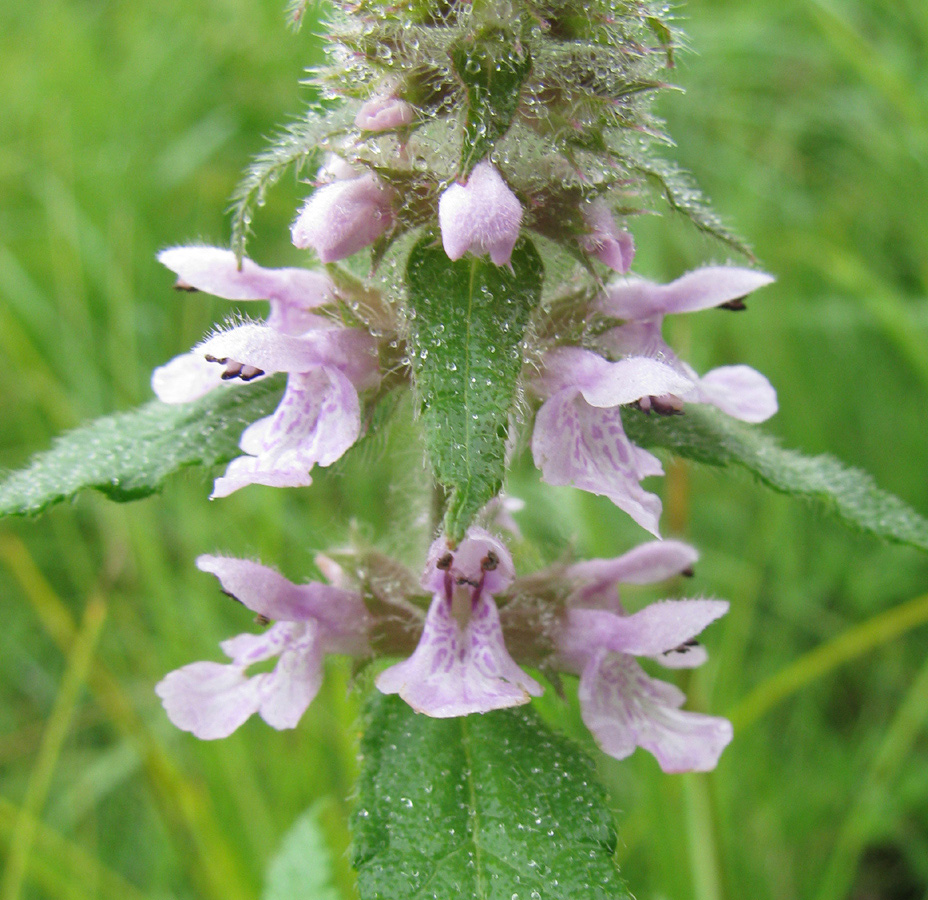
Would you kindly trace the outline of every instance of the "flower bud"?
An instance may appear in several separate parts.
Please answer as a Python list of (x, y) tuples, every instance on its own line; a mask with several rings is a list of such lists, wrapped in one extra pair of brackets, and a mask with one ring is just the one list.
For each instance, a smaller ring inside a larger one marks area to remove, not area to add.
[(379, 132), (391, 130), (413, 123), (416, 113), (411, 105), (395, 96), (387, 96), (375, 96), (364, 103), (360, 108), (355, 118), (355, 126), (363, 131), (372, 132)]
[(488, 253), (496, 265), (508, 264), (519, 233), (522, 216), (522, 208), (514, 193), (510, 190), (496, 169), (486, 160), (475, 167), (466, 184), (452, 184), (441, 196), (439, 203), (439, 220), (443, 246), (450, 260), (458, 260), (469, 251), (477, 255)]
[(299, 249), (313, 248), (322, 262), (326, 264), (346, 257), (372, 244), (393, 223), (392, 201), (393, 191), (381, 183), (374, 173), (368, 172), (355, 178), (336, 181), (318, 188), (305, 204), (292, 228), (292, 241)]
[(606, 203), (599, 199), (587, 205), (583, 212), (584, 222), (591, 231), (581, 238), (581, 246), (588, 253), (594, 256), (617, 273), (625, 274), (631, 266), (635, 253), (635, 245), (631, 234), (618, 228)]

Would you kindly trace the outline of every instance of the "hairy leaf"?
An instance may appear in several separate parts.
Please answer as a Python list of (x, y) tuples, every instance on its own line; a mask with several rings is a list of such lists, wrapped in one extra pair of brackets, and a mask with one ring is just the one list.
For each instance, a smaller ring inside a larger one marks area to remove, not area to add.
[(723, 222), (713, 210), (689, 173), (677, 166), (664, 160), (637, 158), (618, 154), (618, 159), (632, 171), (642, 177), (646, 183), (660, 194), (672, 210), (685, 216), (699, 230), (749, 258), (755, 259), (747, 244), (725, 226)]
[(532, 243), (524, 238), (515, 246), (510, 267), (497, 267), (488, 260), (469, 257), (454, 262), (427, 236), (412, 249), (407, 268), (408, 299), (410, 310), (410, 354), (420, 406), (426, 445), (438, 481), (451, 493), (444, 523), (450, 539), (457, 542), (478, 510), (500, 491), (505, 473), (505, 456), (509, 419), (522, 360), (521, 343), (530, 314), (541, 295), (542, 263)]
[(651, 417), (631, 409), (622, 416), (631, 441), (646, 447), (663, 447), (683, 457), (714, 466), (738, 465), (748, 470), (771, 488), (784, 493), (818, 501), (849, 524), (886, 539), (928, 550), (928, 521), (896, 497), (878, 488), (868, 474), (846, 466), (830, 456), (809, 457), (781, 447), (775, 439), (755, 427), (743, 424), (710, 407), (690, 405), (682, 417)]
[[(321, 139), (326, 130), (326, 120), (320, 115), (316, 115), (311, 111), (306, 118), (293, 123), (277, 136), (270, 147), (255, 158), (246, 171), (232, 198), (230, 210), (232, 214), (232, 234), (231, 247), (240, 260), (245, 254), (246, 243), (255, 209), (264, 204), (267, 192), (292, 165), (295, 169), (297, 176), (316, 159)], [(298, 4), (294, 5), (294, 14), (302, 14)]]
[(629, 896), (612, 859), (617, 838), (590, 760), (563, 737), (553, 734), (529, 707), (452, 719), (435, 719), (416, 714), (399, 697), (375, 696), (361, 749), (363, 760), (357, 809), (353, 816), (353, 858), (361, 900), (448, 900), (453, 897), (504, 900), (628, 900)]
[(273, 411), (280, 397), (283, 380), (273, 377), (249, 386), (222, 387), (191, 403), (170, 405), (156, 400), (136, 409), (102, 418), (57, 438), (51, 449), (35, 456), (25, 469), (11, 473), (0, 482), (0, 516), (36, 514), (86, 488), (95, 488), (118, 502), (142, 498), (159, 490), (167, 476), (179, 469), (191, 465), (210, 466), (228, 461), (239, 455), (238, 440), (245, 426)]

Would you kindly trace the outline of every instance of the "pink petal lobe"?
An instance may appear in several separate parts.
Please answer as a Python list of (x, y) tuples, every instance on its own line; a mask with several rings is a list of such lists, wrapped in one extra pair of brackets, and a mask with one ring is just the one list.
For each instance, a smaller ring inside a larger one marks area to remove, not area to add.
[(431, 604), (419, 645), (408, 659), (381, 672), (376, 681), (379, 690), (387, 694), (398, 693), (415, 711), (437, 718), (455, 717), (523, 704), (542, 693), (541, 687), (517, 666), (506, 650), (496, 608), (491, 596), (481, 595), (467, 623), (463, 628), (451, 613), (451, 605), (442, 595), (436, 595)]
[(281, 654), (277, 665), (263, 686), (261, 703), (258, 711), (263, 719), (277, 730), (294, 728), (318, 692), (322, 681), (323, 647), (318, 627), (313, 621), (287, 626), (291, 629), (287, 650)]
[(533, 458), (546, 483), (554, 485), (571, 485), (589, 492), (606, 496), (650, 532), (657, 535), (661, 506), (660, 498), (640, 488), (640, 480), (647, 476), (661, 473), (661, 466), (656, 458), (631, 444), (625, 434), (618, 409), (599, 409), (591, 406), (574, 391), (568, 388), (549, 398), (537, 413), (532, 439)]
[(169, 673), (156, 687), (156, 692), (161, 699), (168, 716), (175, 726), (207, 741), (229, 736), (257, 710), (260, 702), (260, 682), (256, 679), (246, 679), (242, 667), (208, 662), (197, 662)]
[(683, 652), (683, 645), (700, 633), (712, 622), (726, 613), (729, 606), (728, 602), (713, 600), (668, 600), (650, 604), (634, 614), (624, 616), (601, 610), (576, 608), (569, 610), (563, 642), (566, 646), (587, 647), (596, 645), (614, 652), (638, 656), (659, 656), (666, 653)]
[(439, 200), (439, 218), (443, 247), (450, 260), (458, 260), (468, 252), (478, 255), (489, 253), (496, 266), (508, 264), (520, 231), (522, 212), (521, 204), (491, 163), (484, 161), (477, 164), (465, 185), (454, 183), (444, 191)]
[(765, 376), (744, 364), (713, 369), (699, 379), (695, 392), (697, 401), (713, 405), (734, 418), (751, 423), (759, 423), (767, 420), (777, 412), (778, 407), (776, 391)]
[(664, 772), (707, 771), (714, 768), (723, 749), (732, 740), (732, 725), (725, 719), (679, 710), (685, 697), (674, 686), (651, 678), (629, 657), (602, 651), (594, 655), (582, 673), (578, 694), (583, 720), (604, 752), (619, 759), (626, 758), (638, 745), (653, 753)]
[(328, 466), (338, 459), (354, 444), (360, 433), (360, 406), (358, 396), (351, 382), (336, 369), (321, 368), (307, 374), (291, 374), (283, 399), (274, 414), (249, 426), (242, 435), (240, 446), (250, 456), (233, 460), (224, 476), (215, 483), (212, 497), (222, 497), (248, 484), (261, 484), (273, 486), (300, 486), (311, 483), (310, 471), (315, 465)]

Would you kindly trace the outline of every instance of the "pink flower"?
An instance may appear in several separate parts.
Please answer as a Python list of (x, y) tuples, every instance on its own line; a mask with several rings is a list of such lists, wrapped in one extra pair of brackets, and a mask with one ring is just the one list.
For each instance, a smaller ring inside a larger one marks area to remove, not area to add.
[(341, 457), (360, 435), (361, 423), (359, 392), (376, 387), (379, 381), (375, 339), (358, 329), (334, 328), (314, 331), (300, 336), (284, 335), (264, 325), (246, 324), (212, 336), (195, 349), (205, 357), (225, 364), (229, 360), (268, 373), (289, 372), (286, 391), (275, 413), (250, 425), (244, 432), (239, 444), (246, 455), (233, 460), (214, 486), (212, 498), (223, 497), (251, 483), (282, 487), (311, 485), (310, 471), (314, 465), (328, 466)]
[[(269, 327), (286, 334), (300, 334), (315, 328), (330, 327), (327, 321), (311, 311), (333, 299), (333, 286), (325, 274), (301, 268), (265, 269), (245, 257), (240, 268), (233, 251), (214, 247), (190, 246), (170, 248), (161, 252), (157, 258), (178, 276), (178, 287), (187, 290), (203, 291), (226, 299), (239, 301), (268, 300), (270, 304)], [(182, 403), (198, 399), (230, 377), (221, 368), (208, 362), (199, 353), (188, 353), (176, 357), (153, 372), (152, 387), (159, 399), (167, 403)], [(257, 370), (242, 369), (237, 375), (244, 381), (265, 374)]]
[(610, 357), (645, 356), (660, 360), (691, 380), (691, 386), (678, 394), (681, 401), (712, 404), (732, 417), (751, 423), (763, 422), (777, 411), (776, 391), (764, 376), (748, 366), (740, 365), (719, 367), (701, 376), (678, 357), (662, 338), (663, 315), (696, 311), (719, 306), (743, 307), (743, 300), (749, 293), (772, 282), (773, 278), (765, 273), (738, 267), (712, 266), (695, 270), (666, 285), (635, 279), (611, 286), (598, 302), (599, 309), (613, 317), (627, 319), (626, 324), (606, 332), (598, 340), (598, 347)]
[(729, 604), (716, 600), (668, 600), (652, 604), (633, 614), (626, 614), (616, 590), (619, 579), (644, 584), (687, 570), (696, 559), (696, 552), (682, 543), (669, 541), (647, 544), (613, 560), (590, 560), (568, 567), (561, 577), (574, 588), (557, 640), (555, 667), (580, 675), (578, 694), (583, 719), (604, 752), (621, 760), (640, 746), (654, 754), (664, 772), (705, 771), (714, 768), (723, 749), (732, 740), (732, 726), (726, 719), (680, 710), (686, 696), (674, 685), (649, 677), (633, 658), (642, 655), (670, 668), (695, 667), (706, 661), (706, 651), (693, 640), (706, 626), (726, 612)]
[(583, 249), (620, 274), (625, 274), (631, 266), (635, 253), (635, 245), (631, 234), (618, 228), (606, 203), (600, 198), (586, 205), (583, 211), (584, 221), (590, 230), (588, 234), (582, 237), (580, 242)]
[(351, 255), (370, 245), (393, 224), (392, 200), (394, 195), (392, 189), (382, 183), (373, 172), (366, 172), (356, 177), (334, 181), (317, 188), (303, 207), (292, 227), (292, 242), (299, 248), (313, 248), (323, 263), (333, 262)]
[(657, 535), (661, 506), (660, 498), (642, 489), (639, 482), (645, 477), (664, 474), (658, 459), (629, 441), (623, 429), (619, 407), (654, 394), (678, 393), (691, 387), (691, 381), (657, 360), (639, 357), (610, 362), (590, 351), (574, 347), (559, 347), (544, 354), (542, 372), (533, 387), (546, 399), (536, 415), (532, 439), (533, 458), (545, 482), (555, 485), (572, 485), (589, 492), (606, 496), (651, 533)]
[[(367, 636), (369, 621), (360, 595), (342, 588), (315, 582), (297, 586), (267, 567), (251, 561), (214, 556), (200, 556), (197, 567), (218, 577), (223, 590), (261, 616), (277, 622), (261, 634), (242, 634), (220, 644), (231, 663), (196, 662), (168, 674), (155, 688), (170, 719), (176, 726), (206, 741), (228, 736), (256, 712), (275, 729), (294, 728), (317, 693), (321, 683), (323, 658), (327, 652), (363, 656), (368, 652)], [(278, 657), (275, 670), (247, 677), (246, 672), (251, 665)]]
[(492, 595), (506, 588), (512, 581), (514, 572), (511, 557), (501, 542), (480, 528), (472, 527), (457, 549), (449, 550), (446, 541), (440, 538), (431, 547), (422, 585), (434, 593), (421, 638), (415, 651), (408, 659), (381, 672), (376, 681), (378, 689), (387, 694), (397, 693), (418, 712), (440, 718), (460, 716), (523, 704), (542, 693), (540, 686), (515, 664), (506, 650), (498, 613)]
[(468, 251), (478, 256), (488, 253), (496, 265), (508, 264), (519, 234), (522, 217), (522, 208), (514, 193), (510, 190), (496, 169), (486, 160), (475, 166), (466, 184), (453, 184), (442, 193), (439, 202), (439, 221), (444, 250), (451, 260), (461, 259)]

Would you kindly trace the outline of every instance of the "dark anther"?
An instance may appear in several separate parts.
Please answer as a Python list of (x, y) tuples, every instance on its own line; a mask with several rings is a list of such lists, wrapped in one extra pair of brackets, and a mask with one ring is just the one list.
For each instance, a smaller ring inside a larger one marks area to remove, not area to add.
[(691, 565), (682, 570), (680, 574), (686, 577), (694, 577), (695, 573), (694, 569)]
[(661, 655), (668, 655), (672, 653), (684, 654), (693, 648), (699, 646), (699, 642), (695, 638), (691, 638), (678, 646), (666, 651)]
[(209, 362), (213, 363), (226, 364), (228, 361), (228, 357), (218, 358), (209, 354), (205, 354), (204, 358)]
[(453, 561), (453, 556), (451, 553), (447, 553), (437, 561), (436, 566), (439, 570), (447, 570), (450, 568)]
[(459, 586), (467, 585), (471, 587), (476, 589), (480, 587), (480, 582), (462, 576), (456, 580), (456, 584)]
[(481, 561), (481, 570), (486, 572), (495, 570), (499, 564), (499, 557), (492, 551), (488, 551), (487, 556)]
[(186, 282), (179, 278), (173, 286), (174, 290), (188, 292), (199, 292), (199, 289)]
[(205, 358), (210, 362), (216, 362), (227, 366), (220, 377), (224, 380), (230, 380), (235, 378), (239, 378), (243, 381), (249, 381), (261, 375), (265, 374), (264, 371), (254, 366), (246, 365), (227, 358), (219, 359), (207, 355)]
[(264, 374), (264, 370), (254, 366), (243, 366), (240, 375), (241, 380), (246, 381), (246, 382)]
[(266, 616), (262, 614), (257, 614), (254, 620), (255, 624), (259, 625), (263, 627), (269, 625), (271, 620)]
[(747, 308), (745, 301), (746, 297), (742, 297), (720, 304), (717, 308), (734, 311), (745, 311)]

